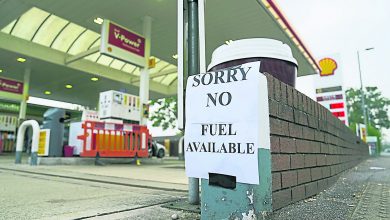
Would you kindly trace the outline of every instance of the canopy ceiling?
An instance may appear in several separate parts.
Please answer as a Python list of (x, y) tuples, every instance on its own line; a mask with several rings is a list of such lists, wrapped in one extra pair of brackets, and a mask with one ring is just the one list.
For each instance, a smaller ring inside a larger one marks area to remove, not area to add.
[[(22, 79), (24, 70), (28, 65), (32, 70), (30, 95), (34, 96), (79, 104), (92, 107), (96, 105), (99, 92), (111, 89), (124, 91), (138, 95), (139, 73), (139, 68), (127, 63), (96, 53), (89, 55), (83, 59), (67, 65), (64, 59), (88, 50), (100, 44), (100, 25), (93, 21), (97, 17), (109, 19), (138, 33), (142, 33), (142, 18), (147, 15), (152, 17), (152, 38), (151, 55), (156, 57), (157, 63), (156, 67), (150, 70), (151, 82), (150, 86), (152, 98), (164, 97), (176, 94), (177, 78), (176, 55), (177, 16), (176, 1), (170, 0), (80, 0), (76, 1), (62, 0), (2, 0), (0, 4), (0, 60), (0, 67), (3, 71), (0, 75), (16, 79)], [(306, 48), (285, 19), (273, 6), (273, 1), (267, 0), (213, 0), (206, 3), (206, 61), (210, 61), (212, 51), (227, 41), (246, 38), (263, 37), (276, 39), (289, 44), (299, 65), (298, 74), (300, 76), (316, 73), (315, 62)], [(15, 61), (17, 57), (25, 57), (29, 61), (22, 64)], [(93, 76), (99, 76), (99, 82), (93, 82), (89, 79)], [(73, 84), (73, 89), (65, 89), (64, 84)], [(51, 95), (44, 95), (45, 90), (53, 91)]]

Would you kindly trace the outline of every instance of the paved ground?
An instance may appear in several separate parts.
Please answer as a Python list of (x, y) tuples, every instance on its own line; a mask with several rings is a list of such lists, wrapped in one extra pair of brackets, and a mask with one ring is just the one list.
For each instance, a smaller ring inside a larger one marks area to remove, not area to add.
[[(183, 162), (167, 160), (160, 164), (143, 165), (139, 167), (127, 164), (100, 166), (45, 166), (13, 165), (13, 157), (0, 156), (0, 219), (169, 219), (175, 214), (181, 219), (199, 219), (199, 214), (191, 212), (168, 209), (164, 207), (180, 199), (185, 199), (187, 194), (187, 180), (185, 176)], [(390, 157), (381, 157), (368, 160), (351, 170), (344, 173), (334, 186), (314, 197), (294, 204), (275, 212), (269, 219), (281, 220), (290, 219), (390, 219), (390, 194)]]
[[(1, 178), (0, 181), (0, 206), (1, 219), (81, 219), (98, 215), (106, 216), (110, 213), (114, 214), (130, 210), (141, 212), (147, 208), (173, 201), (185, 196), (185, 193), (179, 192), (147, 189), (146, 188), (122, 186), (53, 177), (40, 176), (32, 174), (24, 174), (19, 172), (5, 171), (0, 171)], [(156, 219), (157, 216), (163, 219), (168, 219), (174, 212), (168, 211), (156, 213), (152, 212), (145, 216), (145, 218)]]
[(26, 164), (14, 165), (14, 157), (10, 155), (1, 155), (0, 160), (0, 219), (134, 219), (171, 219), (172, 214), (177, 214), (180, 219), (198, 219), (198, 214), (163, 208), (161, 206), (186, 198), (187, 192), (187, 179), (184, 173), (184, 163), (181, 161), (167, 160), (162, 163), (156, 164), (136, 166), (135, 164), (129, 164), (98, 166), (30, 166)]
[(342, 220), (347, 219), (365, 219), (369, 220), (384, 219), (390, 219), (390, 157), (379, 157), (370, 159), (360, 164), (356, 167), (344, 173), (334, 186), (316, 196), (294, 204), (275, 212), (270, 219), (280, 220), (293, 219), (330, 219), (334, 220), (338, 219)]
[[(72, 166), (70, 165), (48, 165), (30, 166), (27, 164), (14, 165), (14, 155), (0, 155), (0, 167), (4, 169), (19, 170), (32, 173), (43, 173), (55, 176), (70, 177), (82, 179), (89, 179), (110, 182), (120, 183), (135, 186), (144, 186), (162, 188), (179, 189), (185, 191), (187, 188), (188, 179), (185, 175), (184, 166), (184, 162), (182, 161), (167, 159), (159, 163), (144, 163), (140, 166), (136, 166), (135, 164), (108, 164), (105, 166), (83, 165)], [(27, 156), (24, 156), (22, 163), (23, 162), (27, 163)]]

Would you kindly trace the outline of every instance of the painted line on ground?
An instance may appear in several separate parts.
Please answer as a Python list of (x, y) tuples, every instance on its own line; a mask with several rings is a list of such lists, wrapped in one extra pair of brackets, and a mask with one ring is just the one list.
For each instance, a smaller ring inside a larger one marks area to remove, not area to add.
[(98, 217), (103, 216), (111, 215), (120, 213), (125, 212), (131, 211), (138, 210), (146, 208), (149, 208), (155, 206), (159, 206), (168, 203), (178, 201), (178, 199), (177, 199), (168, 200), (168, 201), (153, 203), (154, 204), (145, 205), (137, 207), (126, 209), (116, 211), (101, 213), (94, 215), (77, 218), (73, 219), (74, 220), (81, 220), (85, 219)]
[(4, 170), (18, 172), (31, 174), (36, 175), (46, 176), (62, 178), (77, 180), (85, 181), (108, 184), (124, 186), (132, 187), (149, 189), (165, 191), (178, 192), (188, 192), (188, 190), (177, 189), (171, 188), (167, 188), (151, 186), (142, 185), (125, 183), (115, 182), (111, 181), (94, 179), (78, 177), (69, 176), (53, 174), (35, 172), (8, 168), (0, 167), (0, 170)]

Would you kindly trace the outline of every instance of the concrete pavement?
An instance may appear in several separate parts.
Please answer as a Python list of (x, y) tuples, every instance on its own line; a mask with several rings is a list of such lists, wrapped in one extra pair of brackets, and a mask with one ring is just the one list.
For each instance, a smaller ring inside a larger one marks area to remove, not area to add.
[[(186, 199), (187, 193), (187, 179), (184, 173), (183, 162), (166, 160), (161, 164), (143, 165), (139, 167), (132, 164), (111, 165), (103, 166), (44, 166), (14, 165), (11, 158), (0, 156), (0, 219), (171, 219), (172, 214), (177, 214), (180, 219), (199, 219), (199, 214), (193, 212), (181, 211), (163, 208), (180, 199)], [(390, 219), (390, 157), (382, 157), (378, 158), (372, 158), (360, 164), (355, 168), (343, 173), (335, 185), (314, 197), (301, 201), (277, 211), (266, 218), (275, 220), (290, 219)]]
[[(1, 170), (0, 187), (0, 219), (81, 219), (90, 218), (96, 216), (106, 217), (110, 215), (120, 217), (119, 213), (133, 211), (152, 210), (150, 211), (143, 211), (145, 215), (143, 219), (167, 219), (178, 211), (168, 210), (162, 211), (159, 205), (174, 201), (185, 197), (185, 193), (181, 192), (147, 189), (149, 188), (132, 187), (108, 184), (46, 176)], [(160, 209), (159, 213), (152, 213), (154, 207)]]
[(119, 183), (132, 186), (144, 186), (168, 189), (173, 189), (186, 191), (188, 179), (185, 174), (183, 161), (165, 159), (162, 163), (144, 163), (140, 166), (136, 166), (135, 164), (107, 164), (106, 166), (84, 165), (48, 165), (30, 166), (27, 164), (14, 164), (14, 155), (0, 155), (0, 168), (7, 169), (16, 170), (33, 173), (42, 173), (48, 175), (65, 177), (69, 177), (87, 180), (92, 180), (104, 182), (110, 182)]
[(293, 219), (330, 219), (334, 220), (338, 219), (342, 220), (347, 219), (364, 219), (371, 220), (390, 219), (390, 157), (381, 157), (377, 158), (371, 158), (363, 162), (354, 168), (343, 173), (335, 184), (327, 190), (313, 197), (296, 203), (273, 213), (270, 219), (280, 220)]
[(184, 165), (182, 161), (165, 160), (163, 163), (137, 166), (133, 164), (127, 164), (100, 166), (30, 166), (26, 164), (15, 165), (13, 155), (1, 155), (0, 160), (0, 219), (121, 219), (170, 219), (173, 214), (177, 214), (182, 219), (196, 219), (198, 214), (190, 212), (184, 212), (160, 207), (164, 204), (186, 198), (187, 190), (186, 177), (184, 173)]

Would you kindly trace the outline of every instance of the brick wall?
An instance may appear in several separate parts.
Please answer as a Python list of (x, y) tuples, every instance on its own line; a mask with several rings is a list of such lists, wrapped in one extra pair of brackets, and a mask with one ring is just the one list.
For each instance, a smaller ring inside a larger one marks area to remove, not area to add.
[(331, 114), (328, 110), (300, 92), (267, 74), (269, 97), (271, 142), (272, 168), (273, 209), (276, 210), (295, 202), (314, 195), (331, 186), (337, 179), (340, 173), (347, 169), (352, 168), (368, 156), (368, 145), (361, 143), (360, 139), (347, 127), (339, 120)]

